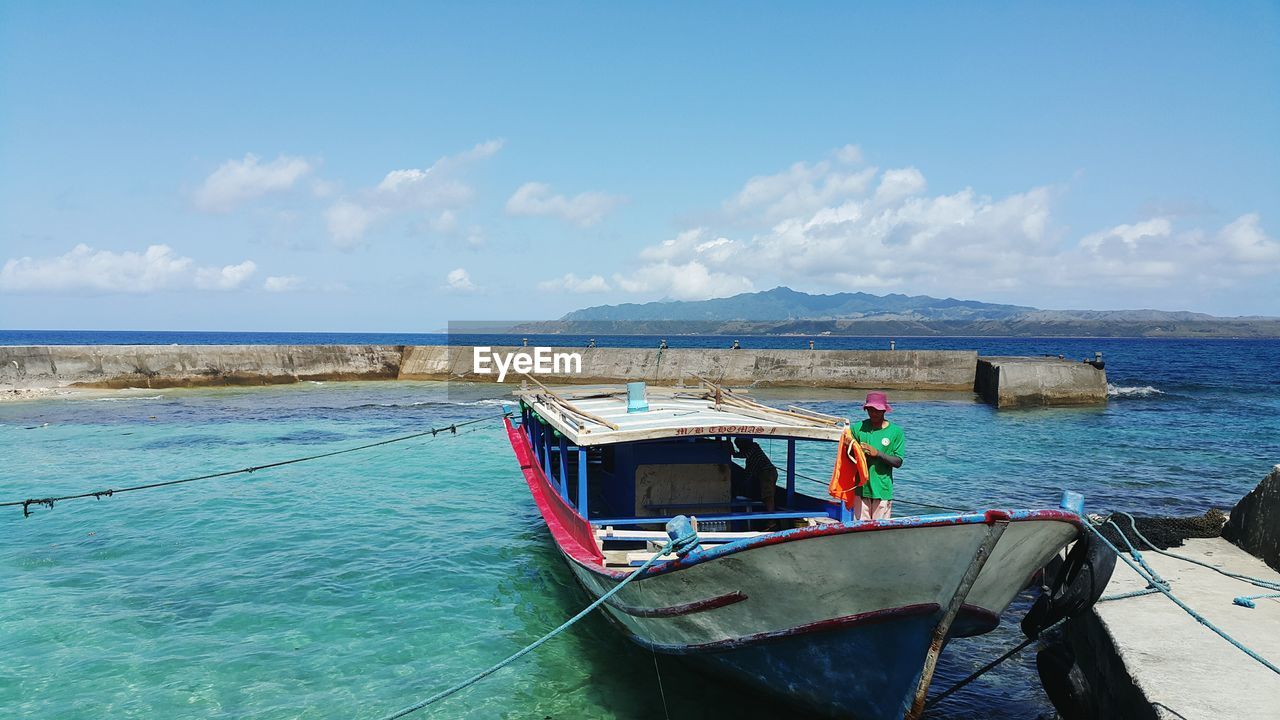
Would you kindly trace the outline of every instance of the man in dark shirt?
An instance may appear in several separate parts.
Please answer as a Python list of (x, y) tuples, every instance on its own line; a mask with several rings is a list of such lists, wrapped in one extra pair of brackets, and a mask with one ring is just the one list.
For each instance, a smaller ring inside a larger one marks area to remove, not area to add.
[(737, 450), (732, 456), (745, 459), (745, 472), (749, 487), (757, 491), (757, 498), (764, 503), (765, 511), (772, 513), (775, 509), (775, 493), (778, 476), (777, 469), (758, 443), (747, 437), (738, 437), (733, 440)]

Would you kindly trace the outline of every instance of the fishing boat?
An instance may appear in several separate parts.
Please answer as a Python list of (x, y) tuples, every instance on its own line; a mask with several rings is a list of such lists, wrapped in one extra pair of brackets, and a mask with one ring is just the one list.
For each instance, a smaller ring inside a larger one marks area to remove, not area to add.
[[(825, 715), (874, 720), (920, 716), (938, 655), (948, 639), (988, 633), (1030, 578), (1082, 532), (1079, 508), (981, 511), (858, 522), (817, 483), (812, 491), (797, 487), (797, 466), (831, 469), (847, 420), (798, 407), (774, 408), (707, 381), (695, 388), (646, 388), (641, 382), (625, 386), (548, 388), (535, 381), (519, 390), (520, 415), (505, 422), (515, 456), (548, 530), (576, 579), (597, 600), (650, 560), (652, 564), (601, 606), (610, 620), (634, 643), (659, 653), (680, 657), (713, 673)], [(772, 504), (733, 491), (743, 469), (733, 462), (731, 440), (748, 437), (785, 455)], [(685, 516), (698, 534), (693, 551), (655, 557)]]

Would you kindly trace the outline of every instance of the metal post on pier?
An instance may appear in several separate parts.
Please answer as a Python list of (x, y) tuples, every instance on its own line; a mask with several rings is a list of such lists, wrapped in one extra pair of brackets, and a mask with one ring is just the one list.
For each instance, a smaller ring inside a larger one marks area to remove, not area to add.
[(587, 487), (587, 454), (586, 447), (578, 447), (578, 510), (580, 515), (584, 518), (588, 518)]
[(795, 492), (796, 464), (796, 441), (793, 439), (787, 439), (786, 489), (786, 503), (788, 508), (794, 508)]

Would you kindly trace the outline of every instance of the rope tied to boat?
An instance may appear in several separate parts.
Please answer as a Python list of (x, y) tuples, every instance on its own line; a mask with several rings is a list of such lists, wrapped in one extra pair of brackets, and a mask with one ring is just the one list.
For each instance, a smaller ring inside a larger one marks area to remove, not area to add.
[[(1167, 597), (1198, 622), (1262, 665), (1275, 673), (1280, 675), (1280, 667), (1263, 657), (1258, 653), (1233, 637), (1196, 611), (1175, 595), (1166, 582), (1162, 585), (1156, 582), (1158, 577), (1147, 574), (1143, 567), (1128, 558), (1108, 539), (1098, 529), (1097, 525), (1105, 524), (1088, 521), (1083, 525), (1111, 549), (1119, 559), (1123, 561), (1143, 579), (1149, 582), (1148, 590), (1159, 592)], [(1171, 554), (1157, 549), (1147, 541), (1151, 548), (1162, 554), (1169, 554), (1176, 558), (1203, 565), (1229, 576), (1234, 575), (1195, 560)], [(1250, 581), (1268, 583), (1251, 577)], [(1151, 594), (1146, 591), (1138, 594)], [(1122, 534), (1128, 544), (1127, 538)], [(1132, 516), (1128, 516), (1132, 522)]]
[(668, 544), (673, 552), (680, 558), (684, 558), (691, 553), (700, 549), (700, 541), (692, 520), (684, 515), (679, 515), (667, 522), (665, 528), (670, 540)]
[(123, 488), (111, 488), (71, 495), (0, 502), (0, 507), (21, 507), (24, 518), (31, 516), (31, 506), (41, 506), (52, 509), (56, 503), (68, 500), (90, 498), (99, 499), (112, 497), (116, 494), (176, 485), (243, 474), (251, 474), (257, 471), (330, 457), (428, 436), (435, 437), (438, 433), (449, 432), (458, 435), (458, 428), (512, 416), (510, 412), (500, 414), (460, 422), (407, 435), (358, 446), (324, 453), (254, 466), (175, 480), (144, 484)]
[[(1105, 602), (1162, 593), (1199, 622), (1267, 668), (1280, 674), (1280, 668), (1220, 629), (1180, 600), (1172, 591), (1171, 584), (1149, 565), (1122, 529), (1108, 516), (1100, 519), (1082, 518), (1084, 526), (1141, 577), (1149, 582), (1144, 589), (1100, 597), (1096, 602)], [(1028, 638), (946, 690), (927, 700), (926, 708), (932, 707), (1020, 652), (1041, 636), (1064, 624), (1071, 617), (1064, 617), (1046, 628), (1035, 637)], [(1280, 590), (1280, 584), (1254, 577), (1229, 572), (1197, 560), (1160, 549), (1138, 530), (1135, 518), (1127, 513), (1119, 511), (1114, 513), (1127, 518), (1136, 537), (1154, 552), (1208, 568), (1226, 576), (1267, 589)], [(1124, 542), (1135, 560), (1131, 561), (1099, 531), (1097, 527), (1110, 525)], [(1280, 592), (1238, 597), (1232, 601), (1244, 607), (1252, 608), (1256, 599), (1280, 597)]]
[[(467, 688), (527, 655), (586, 617), (634, 580), (645, 574), (661, 557), (673, 551), (677, 545), (685, 546), (697, 544), (698, 538), (687, 518), (682, 515), (672, 521), (683, 519), (690, 529), (686, 532), (674, 533), (672, 538), (657, 552), (650, 557), (639, 567), (611, 589), (567, 621), (510, 656), (482, 671), (464, 680), (421, 701), (385, 717), (381, 720), (397, 720), (449, 697)], [(672, 524), (668, 523), (668, 532), (672, 531)]]

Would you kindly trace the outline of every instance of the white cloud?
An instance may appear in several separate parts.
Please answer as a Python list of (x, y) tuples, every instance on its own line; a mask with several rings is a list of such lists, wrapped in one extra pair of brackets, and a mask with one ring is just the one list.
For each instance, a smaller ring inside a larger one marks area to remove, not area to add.
[(478, 289), (473, 283), (468, 272), (463, 268), (458, 268), (449, 272), (446, 277), (446, 289), (456, 292), (471, 292)]
[(838, 162), (848, 164), (858, 164), (862, 162), (863, 158), (862, 152), (859, 145), (849, 144), (838, 149), (833, 153)]
[(893, 203), (910, 196), (918, 194), (924, 190), (926, 185), (923, 175), (914, 167), (886, 170), (875, 193), (874, 200), (876, 204), (881, 205)]
[[(876, 168), (872, 167), (854, 171), (838, 170), (828, 160), (812, 164), (797, 162), (782, 173), (752, 177), (735, 196), (724, 203), (724, 208), (731, 216), (740, 218), (758, 216), (768, 222), (812, 211), (846, 198), (861, 196), (865, 193), (876, 174)], [(854, 153), (847, 146), (836, 154), (846, 158), (853, 157)]]
[(664, 241), (658, 245), (643, 249), (640, 254), (641, 259), (662, 262), (677, 259), (694, 258), (715, 264), (721, 264), (729, 260), (730, 255), (740, 248), (740, 244), (724, 237), (709, 239), (709, 231), (704, 228), (696, 228), (679, 233), (676, 238)]
[(326, 224), (335, 245), (344, 249), (353, 247), (360, 243), (368, 227), (385, 211), (381, 209), (344, 200), (340, 200), (325, 211)]
[(256, 271), (256, 263), (247, 260), (239, 264), (220, 267), (197, 267), (193, 259), (177, 255), (168, 245), (151, 245), (144, 252), (95, 250), (86, 244), (79, 244), (63, 255), (45, 258), (26, 257), (9, 259), (0, 270), (0, 291), (50, 293), (84, 291), (107, 293), (145, 293), (175, 289), (231, 290), (240, 287)]
[[(691, 299), (732, 294), (760, 284), (786, 283), (813, 290), (888, 290), (968, 297), (988, 297), (992, 291), (1035, 291), (1038, 297), (1046, 287), (1096, 289), (1104, 279), (1109, 287), (1220, 287), (1236, 277), (1280, 272), (1280, 243), (1265, 233), (1258, 214), (1244, 214), (1219, 229), (1178, 228), (1169, 217), (1153, 217), (1072, 238), (1065, 227), (1053, 220), (1054, 191), (1044, 186), (995, 198), (968, 188), (950, 194), (928, 195), (925, 175), (912, 166), (879, 173), (874, 167), (853, 174), (830, 160), (812, 164), (801, 162), (776, 175), (754, 177), (724, 205), (733, 229), (691, 228), (640, 250), (641, 267), (626, 276), (614, 275), (612, 285), (624, 292)], [(860, 154), (843, 148), (835, 153), (837, 160), (860, 161)]]
[(256, 264), (252, 261), (245, 261), (236, 265), (228, 265), (221, 268), (203, 268), (197, 269), (194, 278), (195, 286), (199, 289), (224, 291), (237, 289), (247, 281), (256, 271)]
[(569, 198), (562, 195), (554, 194), (550, 186), (540, 182), (529, 182), (519, 187), (506, 203), (506, 212), (511, 215), (520, 216), (553, 216), (583, 227), (587, 227), (598, 222), (606, 215), (625, 201), (623, 197), (610, 195), (600, 192), (585, 192)]
[(293, 291), (302, 288), (303, 280), (300, 276), (270, 276), (265, 279), (263, 289), (268, 292), (278, 293)]
[(540, 290), (554, 292), (561, 291), (581, 294), (606, 292), (611, 289), (607, 281), (601, 275), (595, 275), (585, 278), (580, 278), (572, 273), (568, 273), (561, 277), (541, 282), (538, 286)]
[(1237, 278), (1280, 272), (1280, 243), (1264, 234), (1257, 214), (1250, 213), (1239, 217), (1214, 233), (1195, 228), (1177, 232), (1168, 218), (1155, 218), (1132, 224), (1125, 224), (1084, 236), (1072, 250), (1059, 258), (1050, 279), (1057, 285), (1078, 285), (1080, 275), (1096, 278), (1103, 277), (1142, 287), (1169, 287), (1195, 285), (1227, 287)]
[(491, 140), (478, 144), (470, 150), (460, 154), (457, 159), (464, 161), (471, 161), (489, 158), (496, 154), (505, 144), (505, 140), (501, 139), (491, 139)]
[(697, 300), (730, 295), (753, 290), (755, 285), (747, 277), (730, 273), (712, 271), (696, 259), (680, 264), (675, 264), (664, 261), (643, 266), (627, 277), (616, 273), (612, 278), (618, 287), (627, 292), (655, 295), (683, 300)]
[(396, 214), (431, 212), (430, 225), (439, 231), (452, 233), (458, 226), (456, 214), (473, 200), (475, 190), (460, 177), (471, 164), (492, 157), (505, 143), (501, 140), (490, 140), (455, 155), (440, 158), (428, 168), (408, 168), (389, 171), (376, 186), (337, 200), (326, 212), (328, 228), (335, 246), (349, 248), (359, 244), (373, 225)]
[(1246, 271), (1250, 269), (1255, 273), (1268, 271), (1280, 264), (1280, 243), (1267, 236), (1260, 226), (1260, 216), (1254, 212), (1240, 217), (1220, 230), (1215, 237), (1215, 243), (1222, 248), (1230, 259), (1247, 265)]
[(199, 209), (209, 212), (228, 212), (241, 203), (275, 191), (288, 190), (299, 179), (312, 170), (311, 164), (303, 158), (282, 155), (268, 163), (260, 163), (258, 157), (247, 153), (243, 160), (228, 160), (218, 167), (195, 192), (193, 199)]
[(1172, 223), (1166, 218), (1161, 217), (1133, 224), (1121, 224), (1108, 230), (1097, 232), (1084, 236), (1079, 243), (1081, 247), (1096, 250), (1100, 248), (1109, 241), (1115, 240), (1127, 246), (1131, 247), (1146, 239), (1163, 238), (1170, 236), (1172, 232)]

